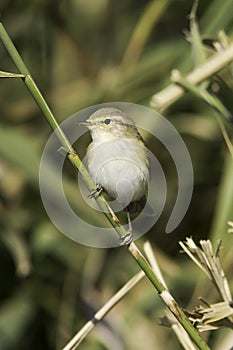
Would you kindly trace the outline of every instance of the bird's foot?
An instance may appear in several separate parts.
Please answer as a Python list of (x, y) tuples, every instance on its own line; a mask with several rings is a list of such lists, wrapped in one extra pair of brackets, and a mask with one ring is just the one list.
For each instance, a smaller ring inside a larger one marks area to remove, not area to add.
[(103, 190), (103, 187), (100, 185), (96, 185), (96, 187), (93, 191), (92, 189), (91, 193), (87, 196), (92, 199), (93, 198), (95, 198), (99, 196)]
[(128, 245), (132, 242), (133, 238), (133, 234), (131, 230), (128, 230), (124, 235), (120, 237), (120, 246), (127, 245)]

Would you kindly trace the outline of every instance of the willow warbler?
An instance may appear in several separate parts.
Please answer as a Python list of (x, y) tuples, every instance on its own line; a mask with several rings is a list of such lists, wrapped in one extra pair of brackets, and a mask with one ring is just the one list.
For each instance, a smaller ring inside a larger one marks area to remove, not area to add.
[[(149, 178), (149, 163), (147, 155), (147, 149), (141, 136), (136, 127), (134, 122), (126, 113), (119, 109), (106, 107), (98, 110), (94, 113), (83, 124), (90, 130), (92, 141), (88, 147), (86, 155), (86, 165), (89, 172), (96, 184), (98, 189), (100, 188), (114, 199), (120, 209), (126, 209), (129, 220), (129, 215), (130, 209), (135, 202), (139, 202), (145, 195)], [(132, 232), (131, 221), (129, 221), (129, 230)]]

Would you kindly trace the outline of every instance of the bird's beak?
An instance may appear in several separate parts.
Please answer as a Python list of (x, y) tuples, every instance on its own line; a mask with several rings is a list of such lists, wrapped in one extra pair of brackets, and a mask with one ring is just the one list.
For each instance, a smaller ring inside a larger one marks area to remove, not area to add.
[(87, 121), (79, 122), (79, 125), (82, 125), (87, 126), (87, 127), (92, 125), (93, 123), (89, 120), (85, 120)]

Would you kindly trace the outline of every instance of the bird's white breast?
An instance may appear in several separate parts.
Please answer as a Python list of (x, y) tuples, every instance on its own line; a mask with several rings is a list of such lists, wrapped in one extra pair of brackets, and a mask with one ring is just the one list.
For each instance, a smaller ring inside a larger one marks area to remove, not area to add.
[(105, 191), (118, 201), (127, 205), (131, 202), (139, 200), (144, 195), (149, 177), (148, 162), (146, 155), (146, 148), (141, 141), (129, 139), (115, 139), (99, 143), (94, 141), (89, 148), (87, 156), (87, 167), (96, 184), (101, 185)]

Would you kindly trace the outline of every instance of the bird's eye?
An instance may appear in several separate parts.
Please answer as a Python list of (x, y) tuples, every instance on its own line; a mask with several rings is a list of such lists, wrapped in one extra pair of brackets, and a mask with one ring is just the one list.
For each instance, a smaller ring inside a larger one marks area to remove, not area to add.
[(108, 125), (111, 123), (111, 119), (110, 118), (106, 118), (104, 121), (105, 124)]

